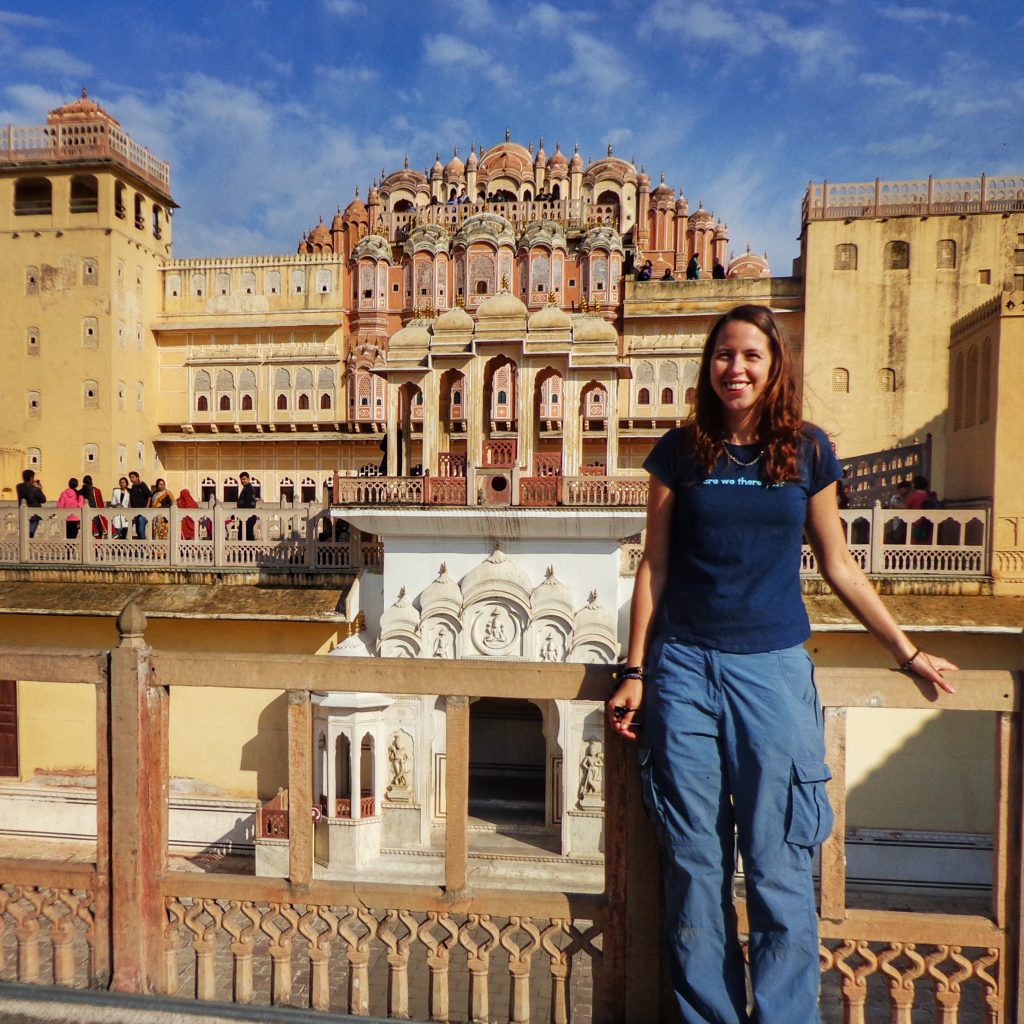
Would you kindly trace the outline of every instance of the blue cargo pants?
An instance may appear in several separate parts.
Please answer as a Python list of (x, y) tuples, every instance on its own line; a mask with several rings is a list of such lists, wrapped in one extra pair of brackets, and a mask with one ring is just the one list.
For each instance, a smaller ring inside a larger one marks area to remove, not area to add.
[[(658, 826), (662, 849), (665, 936), (672, 982), (685, 1024), (818, 1024), (819, 946), (812, 868), (813, 851), (828, 835), (834, 822), (824, 785), (831, 775), (824, 761), (823, 720), (809, 656), (802, 646), (763, 653), (740, 655), (705, 649), (664, 638), (654, 641), (648, 653), (640, 757), (645, 805)], [(736, 836), (746, 878), (752, 1011), (748, 1014), (744, 967), (732, 897)]]

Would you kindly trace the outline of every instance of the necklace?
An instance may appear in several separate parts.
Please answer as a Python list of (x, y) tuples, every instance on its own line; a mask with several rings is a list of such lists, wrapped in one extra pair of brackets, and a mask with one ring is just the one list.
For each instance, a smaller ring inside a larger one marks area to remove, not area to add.
[(762, 447), (753, 458), (748, 461), (741, 461), (730, 451), (728, 446), (729, 442), (723, 442), (723, 450), (728, 459), (732, 461), (737, 466), (743, 468), (750, 467), (760, 460), (764, 451)]

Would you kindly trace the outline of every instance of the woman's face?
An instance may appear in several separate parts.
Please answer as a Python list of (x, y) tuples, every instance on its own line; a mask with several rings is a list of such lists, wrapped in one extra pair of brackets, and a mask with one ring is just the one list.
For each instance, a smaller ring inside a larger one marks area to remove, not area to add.
[(729, 321), (719, 333), (711, 359), (710, 380), (712, 388), (722, 403), (726, 423), (733, 428), (746, 422), (752, 415), (768, 383), (772, 362), (771, 344), (767, 336), (755, 325), (742, 321)]
[(118, 487), (122, 489), (128, 489), (130, 485), (128, 479), (125, 477), (121, 477), (118, 483)]
[(163, 478), (158, 478), (155, 485), (155, 489), (159, 490), (163, 490), (167, 487)]

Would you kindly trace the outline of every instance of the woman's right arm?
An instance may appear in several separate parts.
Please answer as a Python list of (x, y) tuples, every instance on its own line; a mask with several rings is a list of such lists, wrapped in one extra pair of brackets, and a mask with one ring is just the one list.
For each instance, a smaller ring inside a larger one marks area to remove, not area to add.
[[(675, 500), (674, 492), (653, 473), (650, 477), (644, 551), (637, 569), (630, 612), (630, 632), (626, 663), (630, 666), (642, 666), (650, 638), (651, 627), (663, 593), (668, 570), (672, 516)], [(625, 679), (616, 689), (607, 703), (609, 720), (614, 730), (627, 739), (637, 739), (631, 728), (634, 714), (641, 704), (643, 695), (643, 681), (638, 679)]]

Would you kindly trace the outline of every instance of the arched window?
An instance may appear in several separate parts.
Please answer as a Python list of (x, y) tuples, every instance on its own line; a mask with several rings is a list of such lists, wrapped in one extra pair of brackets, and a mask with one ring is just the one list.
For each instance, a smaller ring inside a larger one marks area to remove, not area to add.
[(977, 421), (978, 372), (979, 368), (979, 353), (976, 345), (971, 345), (968, 351), (966, 366), (966, 380), (965, 393), (964, 428), (972, 427)]
[(853, 270), (857, 270), (858, 264), (858, 256), (857, 245), (850, 243), (842, 243), (836, 245), (834, 251), (834, 269), (838, 271)]
[(266, 272), (264, 279), (264, 285), (266, 294), (271, 295), (279, 294), (281, 290), (281, 276), (280, 272), (276, 270)]
[(241, 291), (245, 294), (254, 294), (256, 290), (256, 275), (250, 271), (245, 271), (241, 277)]
[(319, 404), (320, 410), (330, 410), (333, 405), (331, 393), (324, 393), (320, 395)]
[(504, 390), (499, 390), (497, 394), (497, 400), (499, 404), (507, 404), (507, 394)]
[(83, 285), (98, 285), (98, 261), (94, 258), (84, 258), (82, 261), (82, 281)]
[(93, 348), (98, 347), (98, 320), (94, 317), (85, 317), (82, 322), (82, 347)]
[(26, 412), (28, 417), (33, 418), (37, 418), (41, 416), (41, 396), (39, 391), (28, 391), (26, 395)]
[(218, 295), (228, 295), (230, 292), (230, 275), (225, 272), (220, 272), (216, 275), (215, 282), (215, 290)]
[(688, 387), (685, 392), (684, 399), (685, 404), (692, 406), (695, 403), (696, 391), (694, 387)]
[(70, 198), (69, 209), (71, 214), (94, 213), (98, 211), (98, 183), (96, 177), (92, 175), (77, 175), (71, 178), (70, 189)]
[(850, 383), (848, 370), (841, 367), (837, 367), (832, 370), (831, 381), (831, 389), (833, 393), (848, 393)]
[(244, 411), (253, 411), (253, 396), (250, 394), (244, 394), (241, 399), (241, 409)]
[(955, 269), (957, 262), (957, 246), (955, 240), (951, 239), (942, 239), (937, 242), (936, 253), (936, 267), (939, 269)]
[(205, 292), (206, 276), (202, 273), (197, 272), (192, 274), (191, 281), (191, 293), (193, 297), (202, 297)]
[(153, 237), (158, 240), (162, 238), (162, 233), (161, 218), (162, 210), (160, 206), (154, 204), (152, 211), (152, 229)]
[(310, 406), (310, 396), (304, 392), (298, 395), (297, 404), (297, 408), (300, 410), (309, 410)]
[(89, 409), (99, 409), (98, 382), (95, 380), (87, 379), (83, 382), (82, 399), (84, 408)]
[(196, 399), (196, 407), (197, 411), (207, 412), (209, 408), (209, 397), (205, 394), (199, 394)]
[(135, 227), (140, 230), (144, 229), (145, 225), (144, 206), (144, 200), (141, 194), (136, 193), (134, 196), (134, 219)]
[(125, 219), (126, 214), (125, 199), (125, 185), (119, 181), (115, 183), (115, 194), (114, 205), (115, 215), (120, 219)]
[(894, 392), (896, 389), (896, 373), (894, 369), (888, 367), (884, 367), (878, 370), (878, 389), (882, 392)]
[(965, 357), (962, 351), (956, 357), (954, 380), (954, 430), (962, 429), (964, 423), (965, 383)]
[(905, 241), (891, 241), (885, 244), (883, 264), (885, 270), (908, 270), (910, 265), (910, 244)]
[(660, 400), (662, 405), (670, 405), (674, 403), (674, 391), (670, 388), (663, 388), (661, 392), (661, 398)]
[(49, 179), (41, 177), (19, 179), (15, 182), (14, 195), (14, 212), (16, 216), (29, 215), (47, 215), (52, 213), (52, 186)]
[(982, 424), (987, 422), (989, 418), (991, 395), (992, 347), (991, 338), (986, 337), (983, 342), (982, 349), (979, 386), (978, 417), (978, 423)]
[(28, 355), (39, 355), (41, 350), (40, 337), (40, 332), (39, 327), (28, 327), (26, 341)]
[(646, 387), (640, 389), (638, 393), (638, 405), (650, 405), (650, 390)]
[(219, 411), (231, 411), (231, 396), (227, 394), (220, 395), (218, 405)]
[(286, 411), (288, 408), (288, 396), (282, 393), (277, 395), (275, 405), (276, 409), (280, 411)]
[(93, 470), (97, 469), (99, 450), (97, 444), (90, 444), (83, 445), (83, 464), (86, 469)]
[(41, 467), (41, 449), (37, 448), (28, 448), (27, 453), (28, 467), (38, 471)]

